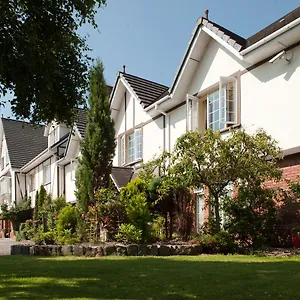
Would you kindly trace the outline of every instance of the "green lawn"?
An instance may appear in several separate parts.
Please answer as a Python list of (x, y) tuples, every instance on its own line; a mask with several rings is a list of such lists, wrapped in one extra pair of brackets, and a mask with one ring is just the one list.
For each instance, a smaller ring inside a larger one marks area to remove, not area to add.
[(300, 257), (284, 258), (267, 258), (248, 256), (216, 256), (180, 257), (159, 258), (155, 257), (129, 257), (81, 258), (44, 258), (13, 256), (0, 256), (0, 299), (127, 299), (216, 299), (220, 300), (249, 299), (257, 300), (262, 299), (300, 299)]

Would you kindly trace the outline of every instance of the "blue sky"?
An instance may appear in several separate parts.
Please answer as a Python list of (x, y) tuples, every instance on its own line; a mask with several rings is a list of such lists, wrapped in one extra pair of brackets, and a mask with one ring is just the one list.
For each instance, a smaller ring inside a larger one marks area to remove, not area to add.
[[(198, 18), (204, 15), (205, 9), (209, 9), (209, 19), (246, 38), (250, 36), (299, 6), (299, 0), (184, 0), (107, 0), (107, 6), (99, 10), (96, 19), (99, 29), (95, 31), (91, 26), (87, 25), (80, 29), (80, 34), (88, 36), (88, 46), (93, 49), (90, 54), (94, 58), (99, 58), (103, 61), (105, 68), (105, 76), (108, 84), (113, 85), (118, 71), (122, 71), (122, 67), (125, 63), (127, 72), (142, 77), (167, 85), (171, 84), (183, 55), (192, 32)], [(7, 108), (0, 108), (0, 113), (9, 116), (11, 111)]]

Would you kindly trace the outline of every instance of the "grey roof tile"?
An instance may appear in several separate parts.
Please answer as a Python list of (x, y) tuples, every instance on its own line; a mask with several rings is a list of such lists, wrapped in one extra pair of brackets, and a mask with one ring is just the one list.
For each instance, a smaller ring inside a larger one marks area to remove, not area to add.
[(20, 168), (23, 166), (48, 147), (48, 139), (44, 135), (44, 126), (34, 126), (28, 123), (21, 121), (3, 118), (2, 119), (3, 128), (8, 150), (8, 152), (12, 168)]
[(156, 102), (163, 93), (167, 92), (169, 88), (167, 86), (139, 77), (126, 73), (121, 72), (121, 73), (125, 79), (132, 88), (138, 97), (140, 101), (141, 104), (144, 108)]
[(263, 39), (264, 38), (278, 30), (288, 24), (300, 17), (300, 6), (294, 10), (285, 15), (263, 29), (248, 38), (247, 41), (246, 46), (248, 47)]

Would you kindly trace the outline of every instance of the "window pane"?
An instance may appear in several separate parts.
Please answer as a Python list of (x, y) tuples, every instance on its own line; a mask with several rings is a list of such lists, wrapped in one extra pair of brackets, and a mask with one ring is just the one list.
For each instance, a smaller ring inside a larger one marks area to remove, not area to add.
[(135, 159), (135, 153), (134, 138), (134, 134), (132, 134), (128, 136), (127, 145), (128, 143), (128, 163), (133, 162)]
[(136, 155), (135, 160), (143, 158), (142, 157), (142, 139), (141, 130), (137, 130), (135, 133), (135, 141), (136, 151)]

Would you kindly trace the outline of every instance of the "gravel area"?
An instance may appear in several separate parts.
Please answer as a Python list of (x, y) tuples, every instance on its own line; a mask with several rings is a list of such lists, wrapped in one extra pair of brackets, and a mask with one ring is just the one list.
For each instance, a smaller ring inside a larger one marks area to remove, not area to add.
[(0, 255), (10, 255), (10, 249), (11, 245), (17, 244), (19, 243), (11, 239), (7, 238), (0, 238)]
[(10, 255), (10, 253), (11, 245), (20, 244), (24, 244), (28, 245), (29, 244), (33, 244), (33, 242), (26, 241), (22, 242), (18, 242), (12, 239), (8, 238), (0, 238), (0, 256), (5, 255)]

